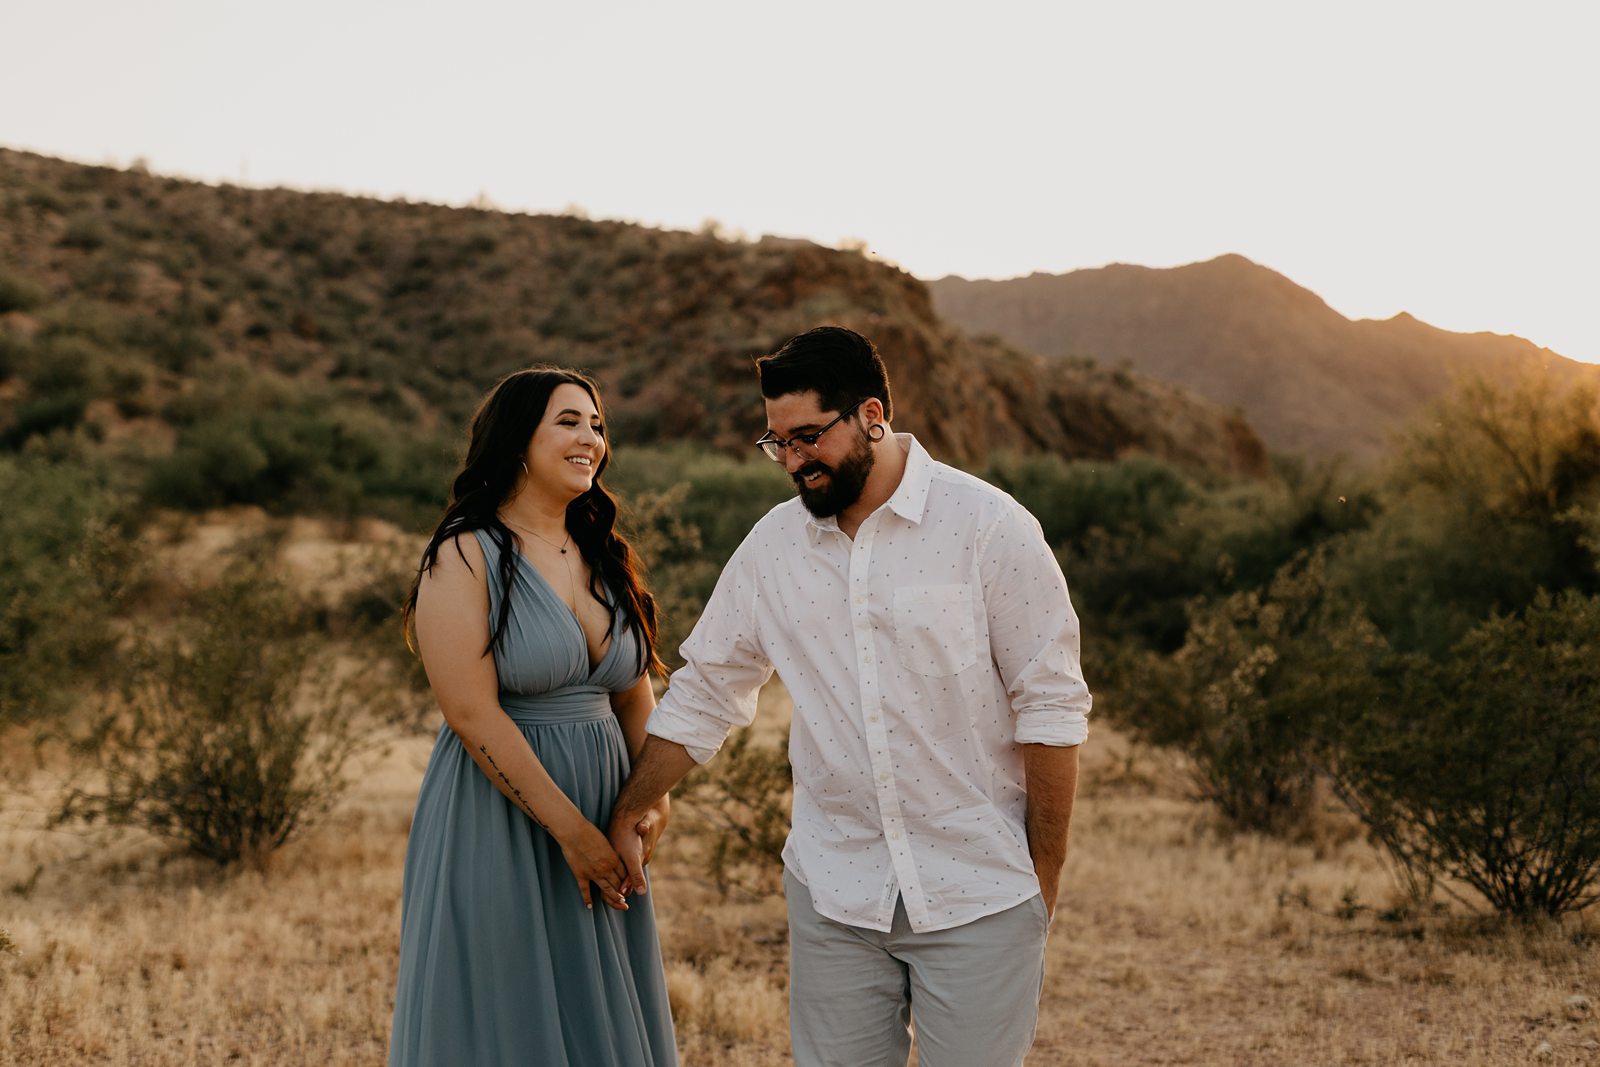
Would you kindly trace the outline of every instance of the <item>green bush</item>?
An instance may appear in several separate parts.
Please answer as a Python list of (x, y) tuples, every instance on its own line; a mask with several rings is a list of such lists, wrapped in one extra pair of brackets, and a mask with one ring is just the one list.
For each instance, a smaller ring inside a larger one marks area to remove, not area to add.
[(372, 514), (416, 527), (437, 514), (453, 457), (443, 439), (426, 434), (397, 432), (394, 423), (360, 407), (341, 403), (336, 395), (289, 382), (239, 375), (183, 398), (168, 407), (167, 418), (179, 428), (173, 453), (149, 466), (144, 488), (147, 501), (164, 506), (192, 510), (235, 504), (255, 504), (275, 513), (320, 514), (343, 518)]
[(1056, 548), (1077, 604), (1101, 640), (1170, 652), (1181, 646), (1189, 624), (1187, 605), (1198, 597), (1208, 601), (1242, 591), (1264, 588), (1289, 560), (1369, 523), (1378, 506), (1373, 491), (1335, 465), (1309, 466), (1280, 458), (1272, 478), (1211, 486), (1198, 485), (1161, 460), (1139, 456), (1116, 462), (1072, 461), (1046, 456), (995, 460), (980, 473), (1010, 492), (1039, 519), (1047, 540)]
[(1532, 373), (1506, 387), (1471, 381), (1439, 403), (1405, 441), (1386, 488), (1387, 508), (1368, 530), (1352, 537), (1330, 566), (1330, 579), (1352, 598), (1359, 598), (1395, 648), (1442, 658), (1473, 627), (1493, 613), (1515, 614), (1531, 603), (1540, 589), (1600, 594), (1600, 554), (1583, 517), (1600, 505), (1600, 397), (1587, 385), (1559, 391), (1544, 375)]
[(1116, 531), (1137, 530), (1147, 534), (1159, 531), (1170, 522), (1177, 508), (1199, 496), (1197, 488), (1172, 466), (1156, 458), (1141, 455), (1117, 462), (1067, 461), (1055, 455), (995, 458), (978, 475), (1011, 494), (1038, 519), (1048, 542), (1059, 546), (1082, 540), (1093, 528)]
[(33, 343), (18, 332), (8, 328), (0, 327), (0, 381), (21, 373), (33, 360)]
[(684, 517), (683, 502), (691, 489), (685, 482), (667, 490), (634, 494), (625, 504), (623, 528), (644, 567), (647, 584), (656, 601), (658, 613), (657, 653), (670, 670), (682, 665), (678, 650), (701, 614), (719, 573), (717, 565), (706, 559), (698, 528)]
[(697, 530), (703, 558), (720, 569), (758, 520), (775, 506), (794, 495), (794, 488), (780, 466), (760, 457), (752, 447), (750, 458), (738, 459), (685, 445), (658, 447), (633, 447), (620, 450), (606, 478), (627, 502), (644, 493), (666, 491), (681, 483), (688, 487), (673, 505), (678, 519)]
[(1367, 699), (1344, 702), (1324, 758), (1337, 789), (1421, 892), (1448, 878), (1475, 888), (1499, 913), (1524, 918), (1561, 915), (1600, 899), (1600, 597), (1539, 594), (1521, 616), (1498, 616), (1472, 629), (1443, 663), (1417, 655), (1390, 656), (1369, 678)]
[(27, 275), (6, 267), (0, 267), (0, 314), (13, 311), (29, 311), (43, 303), (47, 295), (44, 287)]
[(101, 212), (91, 209), (75, 212), (67, 217), (65, 229), (60, 241), (63, 246), (86, 250), (98, 249), (112, 239), (113, 233), (108, 221)]
[(63, 460), (31, 450), (20, 455), (0, 455), (0, 592), (0, 725), (51, 718), (66, 709), (84, 686), (90, 684), (114, 651), (113, 622), (135, 567), (131, 534), (121, 513), (122, 501), (106, 489), (107, 474), (82, 461)]
[(1350, 688), (1368, 676), (1368, 662), (1384, 646), (1361, 616), (1328, 599), (1322, 555), (1316, 553), (1285, 566), (1266, 590), (1237, 593), (1209, 606), (1196, 602), (1184, 646), (1169, 657), (1139, 652), (1113, 682), (1114, 702), (1139, 734), (1157, 743), (1180, 747), (1193, 758), (1200, 793), (1240, 828), (1280, 833), (1303, 827), (1313, 799), (1316, 769), (1314, 744), (1329, 710), (1351, 699)]
[(257, 866), (328, 810), (346, 786), (342, 767), (365, 742), (352, 690), (333, 683), (325, 646), (285, 587), (259, 570), (241, 569), (201, 595), (170, 636), (141, 638), (128, 661), (120, 708), (112, 707), (92, 731), (78, 737), (78, 750), (91, 760), (97, 773), (68, 795), (56, 819), (138, 826), (180, 845), (189, 853), (222, 865), (241, 862)]
[(760, 897), (781, 892), (782, 852), (789, 830), (789, 809), (792, 781), (786, 743), (773, 748), (754, 743), (748, 729), (733, 734), (713, 761), (690, 772), (677, 792), (678, 797), (692, 807), (694, 814), (689, 817), (689, 833), (708, 848), (706, 870), (723, 896), (736, 889)]
[(59, 430), (70, 430), (83, 422), (90, 398), (85, 390), (71, 390), (26, 401), (18, 406), (11, 419), (0, 428), (0, 448), (16, 448), (34, 438), (47, 436)]

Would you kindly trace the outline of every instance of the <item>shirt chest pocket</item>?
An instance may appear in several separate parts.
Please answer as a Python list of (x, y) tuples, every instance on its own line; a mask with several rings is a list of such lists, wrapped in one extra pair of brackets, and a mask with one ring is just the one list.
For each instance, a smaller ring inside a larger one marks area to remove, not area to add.
[(894, 591), (895, 646), (901, 664), (912, 673), (932, 677), (948, 677), (971, 667), (978, 660), (973, 611), (973, 588), (965, 584), (903, 586)]

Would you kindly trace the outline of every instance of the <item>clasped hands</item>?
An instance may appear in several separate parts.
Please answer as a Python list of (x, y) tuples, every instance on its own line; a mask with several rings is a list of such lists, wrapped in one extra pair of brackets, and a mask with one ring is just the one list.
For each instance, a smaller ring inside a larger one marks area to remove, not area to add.
[(600, 889), (600, 901), (616, 910), (628, 910), (627, 895), (648, 893), (645, 869), (667, 824), (670, 806), (667, 796), (663, 796), (638, 819), (631, 818), (619, 812), (613, 819), (607, 836), (587, 822), (573, 841), (561, 843), (563, 855), (577, 882), (586, 908), (592, 908), (591, 883)]

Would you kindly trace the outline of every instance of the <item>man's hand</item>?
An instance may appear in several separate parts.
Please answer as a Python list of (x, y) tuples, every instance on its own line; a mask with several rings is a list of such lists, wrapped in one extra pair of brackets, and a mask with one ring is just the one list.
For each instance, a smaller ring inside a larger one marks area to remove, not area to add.
[(667, 825), (670, 812), (669, 799), (665, 794), (638, 823), (635, 828), (644, 842), (643, 861), (647, 865), (651, 860), (655, 848)]
[(651, 860), (656, 845), (665, 829), (669, 815), (669, 798), (664, 795), (641, 817), (632, 821), (631, 836), (628, 827), (629, 820), (621, 813), (614, 817), (610, 833), (613, 844), (629, 872), (622, 888), (623, 893), (648, 894), (648, 883), (643, 870)]
[(1035, 856), (1034, 863), (1041, 891), (1041, 897), (1047, 912), (1047, 919), (1053, 921), (1060, 884), (1061, 870), (1059, 866), (1052, 871), (1041, 866), (1040, 857)]
[[(608, 838), (626, 866), (627, 876), (624, 891), (645, 892), (644, 866), (666, 822), (666, 793), (695, 766), (695, 762), (682, 745), (650, 734), (646, 740), (616, 801)], [(659, 819), (652, 821), (651, 817), (659, 808)]]
[(646, 885), (644, 867), (646, 860), (645, 844), (646, 838), (636, 828), (643, 823), (643, 818), (635, 818), (619, 810), (614, 814), (608, 833), (610, 844), (620, 858), (626, 871), (621, 888), (623, 894), (643, 892)]

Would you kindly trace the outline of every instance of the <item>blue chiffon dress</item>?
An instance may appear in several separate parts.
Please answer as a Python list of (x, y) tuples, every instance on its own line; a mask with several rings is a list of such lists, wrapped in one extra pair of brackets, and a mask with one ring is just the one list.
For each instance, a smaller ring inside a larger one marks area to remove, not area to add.
[[(403, 886), (400, 963), (389, 1060), (390, 1067), (675, 1067), (677, 1057), (657, 933), (649, 896), (629, 896), (629, 911), (616, 911), (599, 901), (587, 911), (557, 842), (490, 783), (448, 725), (441, 728), (422, 782), (407, 849)], [(601, 662), (591, 665), (585, 636), (574, 614), (520, 553), (510, 591), (500, 588), (498, 548), (486, 531), (475, 532), (487, 562), (492, 622), (505, 595), (514, 598), (504, 641), (494, 651), (502, 708), (513, 719), (554, 781), (592, 823), (603, 829), (630, 767), (626, 744), (608, 697), (639, 680), (638, 644), (619, 615)]]

